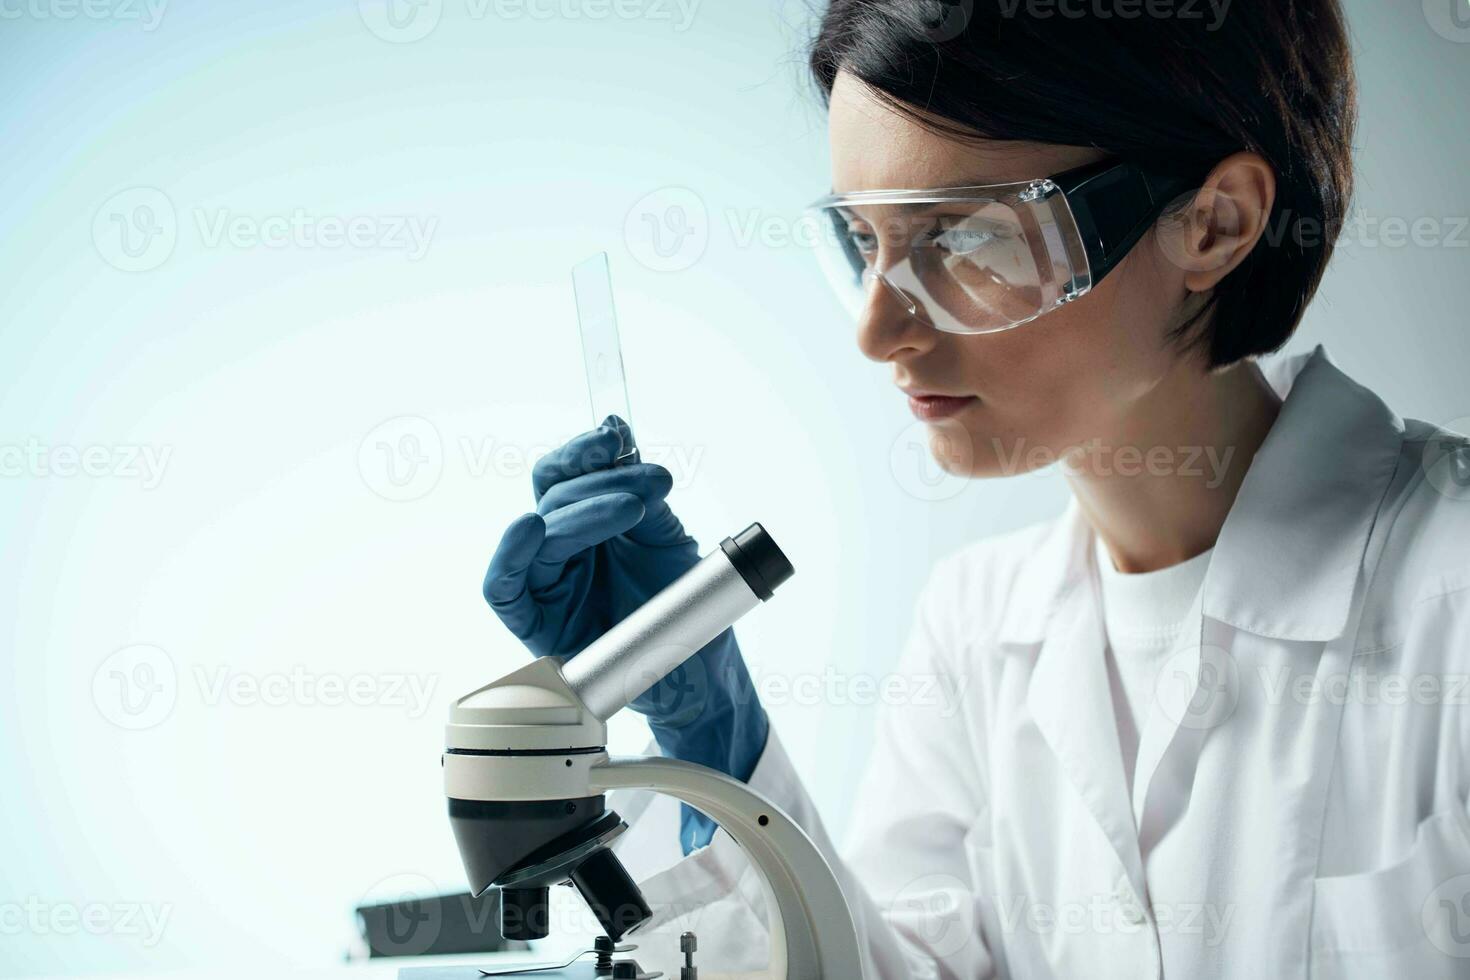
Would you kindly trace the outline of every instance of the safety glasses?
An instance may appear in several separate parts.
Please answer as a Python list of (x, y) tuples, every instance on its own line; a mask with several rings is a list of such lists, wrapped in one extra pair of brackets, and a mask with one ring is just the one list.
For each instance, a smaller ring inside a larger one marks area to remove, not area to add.
[(854, 317), (859, 316), (874, 288), (884, 288), (908, 313), (943, 331), (967, 334), (993, 333), (1018, 327), (1083, 296), (1114, 268), (1174, 199), (1197, 185), (1193, 180), (1149, 172), (1132, 164), (1106, 160), (1045, 179), (1005, 184), (924, 190), (876, 190), (826, 196), (808, 209), (817, 218), (817, 246), (824, 272)]

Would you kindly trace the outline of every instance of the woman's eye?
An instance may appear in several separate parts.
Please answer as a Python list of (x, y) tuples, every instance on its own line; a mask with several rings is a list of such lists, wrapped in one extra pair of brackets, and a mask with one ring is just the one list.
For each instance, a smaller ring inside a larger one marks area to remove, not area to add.
[(866, 232), (856, 229), (848, 228), (848, 236), (854, 247), (860, 254), (869, 255), (876, 253), (878, 249), (877, 236), (870, 232)]

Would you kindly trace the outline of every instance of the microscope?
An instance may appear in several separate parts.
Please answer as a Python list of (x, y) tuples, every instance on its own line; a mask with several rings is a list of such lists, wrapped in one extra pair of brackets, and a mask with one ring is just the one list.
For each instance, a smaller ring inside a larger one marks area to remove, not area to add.
[[(598, 939), (595, 962), (573, 962), (552, 967), (446, 971), (403, 971), (400, 977), (439, 978), (511, 975), (537, 980), (606, 977), (652, 978), (633, 961), (614, 958), (637, 947), (619, 944), (653, 917), (640, 889), (608, 845), (628, 827), (603, 796), (610, 789), (644, 789), (673, 796), (710, 816), (739, 844), (760, 874), (770, 921), (770, 976), (775, 980), (862, 980), (862, 960), (852, 916), (833, 871), (809, 836), (789, 816), (743, 783), (712, 769), (668, 758), (609, 758), (604, 722), (754, 608), (795, 572), (762, 525), (753, 524), (702, 558), (696, 565), (572, 658), (543, 657), (459, 699), (451, 708), (442, 763), (450, 820), (473, 895), (499, 889), (503, 935), (510, 940), (537, 940), (548, 936), (550, 887), (569, 883), (581, 894), (606, 936)], [(685, 980), (695, 980), (694, 935), (681, 936)]]

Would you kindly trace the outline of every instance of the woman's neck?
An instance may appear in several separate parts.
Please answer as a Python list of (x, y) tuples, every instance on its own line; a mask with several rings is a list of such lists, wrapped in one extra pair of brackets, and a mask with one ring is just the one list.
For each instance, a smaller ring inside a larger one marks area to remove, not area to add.
[(1281, 401), (1252, 360), (1209, 373), (1187, 360), (1132, 406), (1111, 444), (1085, 450), (1068, 468), (1068, 478), (1081, 508), (1122, 572), (1145, 572), (1169, 567), (1212, 548), (1252, 461), (1280, 411)]

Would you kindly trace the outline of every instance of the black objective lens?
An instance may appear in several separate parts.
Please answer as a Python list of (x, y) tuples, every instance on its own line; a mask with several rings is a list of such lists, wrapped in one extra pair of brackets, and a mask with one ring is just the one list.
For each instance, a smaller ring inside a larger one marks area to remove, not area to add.
[(621, 863), (611, 851), (603, 848), (596, 851), (570, 874), (571, 880), (595, 915), (607, 936), (615, 942), (636, 926), (650, 918), (652, 914), (638, 887)]
[(507, 888), (501, 890), (501, 929), (503, 937), (508, 940), (529, 941), (547, 938), (549, 930), (549, 889), (545, 887)]

